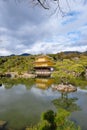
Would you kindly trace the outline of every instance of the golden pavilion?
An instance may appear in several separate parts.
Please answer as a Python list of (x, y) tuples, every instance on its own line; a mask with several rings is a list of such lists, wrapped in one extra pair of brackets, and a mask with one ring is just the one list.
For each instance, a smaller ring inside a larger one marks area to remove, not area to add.
[(36, 57), (34, 65), (35, 70), (35, 74), (38, 76), (50, 76), (53, 70), (54, 63), (52, 58), (46, 55), (39, 55), (41, 56)]

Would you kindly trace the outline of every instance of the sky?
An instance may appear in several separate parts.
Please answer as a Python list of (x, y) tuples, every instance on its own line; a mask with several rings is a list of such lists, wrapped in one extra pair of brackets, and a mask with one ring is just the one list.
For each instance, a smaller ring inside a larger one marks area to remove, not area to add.
[(39, 6), (34, 6), (29, 0), (24, 2), (24, 0), (20, 2), (15, 2), (15, 0), (0, 0), (0, 56), (5, 56), (9, 55), (14, 54), (18, 55), (23, 53), (36, 54), (41, 54), (56, 53), (66, 51), (79, 51), (84, 52), (82, 51), (87, 51), (87, 4), (86, 0), (71, 0), (69, 1), (69, 5), (68, 7), (65, 1), (66, 0), (62, 0), (61, 6), (64, 12), (66, 13), (64, 17), (63, 18), (59, 12), (58, 14), (58, 9), (55, 13), (56, 4), (51, 3), (50, 5), (50, 9), (46, 10)]

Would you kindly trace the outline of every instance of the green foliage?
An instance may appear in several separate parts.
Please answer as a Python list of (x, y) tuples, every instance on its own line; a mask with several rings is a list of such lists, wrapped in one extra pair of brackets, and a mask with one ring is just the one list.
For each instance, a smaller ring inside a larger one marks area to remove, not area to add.
[(73, 78), (69, 80), (70, 83), (76, 86), (80, 86), (80, 88), (85, 89), (87, 89), (86, 87), (87, 85), (87, 80), (86, 80), (82, 78)]
[(57, 113), (56, 112), (55, 122), (58, 128), (58, 126), (63, 126), (66, 122), (67, 121), (66, 118), (71, 114), (69, 112), (63, 109), (59, 109)]
[(33, 65), (33, 61), (34, 63), (35, 56), (10, 56), (6, 57), (1, 57), (0, 60), (0, 73), (1, 73), (5, 72), (3, 73), (8, 72), (18, 72), (19, 73), (28, 71), (29, 72), (33, 71), (34, 70)]
[(37, 126), (33, 126), (31, 127), (26, 127), (25, 130), (39, 130)]
[(77, 78), (81, 78), (81, 77), (85, 78), (85, 74), (87, 65), (87, 56), (82, 56), (82, 55), (78, 58), (79, 57), (74, 57), (73, 59), (73, 57), (70, 59), (64, 59), (56, 61), (55, 67), (55, 71), (52, 73), (52, 77), (53, 77), (58, 80), (59, 79), (63, 82), (69, 81), (73, 79), (75, 80)]
[(38, 125), (38, 130), (50, 130), (51, 126), (51, 125), (48, 121), (44, 120)]
[(82, 129), (78, 126), (76, 126), (74, 122), (67, 120), (69, 121), (65, 122), (65, 124), (59, 127), (58, 126), (56, 130), (80, 130)]
[(42, 120), (46, 120), (50, 123), (52, 123), (50, 124), (54, 123), (54, 117), (55, 115), (53, 111), (52, 110), (48, 110), (48, 111), (42, 114)]
[[(43, 113), (42, 116), (42, 122), (45, 121), (46, 121), (51, 125), (48, 126), (47, 124), (47, 129), (45, 130), (53, 130), (54, 129), (55, 130), (55, 120), (54, 122), (55, 118), (55, 114), (52, 110), (48, 110), (48, 111)], [(42, 130), (42, 129), (41, 128), (41, 130)]]
[[(61, 52), (62, 53), (56, 54), (49, 54), (49, 56), (51, 56), (55, 61), (55, 70), (52, 74), (53, 77), (62, 79), (63, 78), (69, 79), (84, 76), (87, 65), (87, 55), (83, 54), (75, 53), (69, 53), (69, 54)], [(36, 56), (29, 55), (31, 56), (15, 56), (1, 57), (0, 60), (0, 72), (1, 74), (7, 72), (18, 72), (16, 73), (20, 74), (24, 72), (32, 72), (32, 73), (34, 72), (34, 68), (33, 63), (35, 59)]]
[[(81, 130), (79, 126), (78, 126), (73, 122), (68, 119), (68, 117), (70, 114), (71, 113), (63, 109), (59, 109), (57, 113), (56, 113), (51, 110), (48, 111), (42, 114), (42, 118), (41, 122), (37, 125), (37, 127), (36, 126), (31, 129), (30, 128), (30, 127), (27, 129), (25, 130), (37, 130), (37, 129), (39, 130)], [(36, 129), (34, 128), (36, 128), (38, 128)], [(50, 119), (51, 118), (53, 119)]]

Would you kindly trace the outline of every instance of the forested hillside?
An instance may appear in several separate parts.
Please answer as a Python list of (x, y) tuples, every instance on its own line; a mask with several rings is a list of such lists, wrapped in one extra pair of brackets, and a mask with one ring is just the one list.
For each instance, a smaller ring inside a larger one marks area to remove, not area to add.
[[(58, 78), (62, 78), (60, 79), (66, 78), (70, 78), (83, 77), (87, 78), (87, 53), (85, 52), (86, 53), (72, 52), (60, 52), (62, 53), (54, 54), (49, 54), (53, 59), (55, 64), (54, 65), (54, 71), (52, 75), (53, 77)], [(35, 58), (37, 55), (19, 56), (17, 56), (13, 55), (15, 56), (0, 57), (0, 74), (8, 72), (16, 72), (20, 74), (22, 71), (22, 73), (24, 72), (33, 73), (34, 71), (34, 62)]]
[(34, 58), (36, 57), (32, 56), (8, 56), (6, 57), (1, 57), (0, 60), (0, 73), (11, 72), (19, 72), (17, 73), (26, 72), (33, 71), (33, 66)]

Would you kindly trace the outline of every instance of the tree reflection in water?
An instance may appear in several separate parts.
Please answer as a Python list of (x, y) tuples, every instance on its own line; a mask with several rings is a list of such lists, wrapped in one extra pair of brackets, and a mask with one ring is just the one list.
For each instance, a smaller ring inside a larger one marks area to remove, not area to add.
[(56, 108), (59, 109), (57, 108), (62, 108), (70, 112), (71, 112), (82, 110), (80, 108), (76, 103), (76, 101), (79, 99), (77, 97), (73, 97), (73, 98), (68, 97), (68, 94), (70, 93), (67, 93), (61, 92), (61, 97), (57, 99), (55, 99), (52, 101)]

